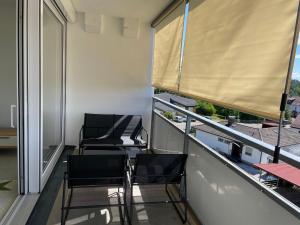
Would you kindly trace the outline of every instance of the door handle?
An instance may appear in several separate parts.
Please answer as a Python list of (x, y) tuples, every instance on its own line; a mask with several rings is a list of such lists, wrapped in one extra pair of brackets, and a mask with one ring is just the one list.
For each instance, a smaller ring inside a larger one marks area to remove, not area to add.
[(10, 124), (11, 128), (15, 128), (14, 123), (14, 110), (16, 107), (16, 105), (11, 105), (10, 107), (11, 125)]

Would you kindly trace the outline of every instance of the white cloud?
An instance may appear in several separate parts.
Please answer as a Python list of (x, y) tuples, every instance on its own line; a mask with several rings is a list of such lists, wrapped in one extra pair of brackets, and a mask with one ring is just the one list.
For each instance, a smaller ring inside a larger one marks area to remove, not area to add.
[(300, 73), (298, 72), (293, 72), (292, 75), (292, 79), (295, 79), (300, 81)]
[(294, 57), (297, 59), (300, 59), (300, 54), (298, 54)]

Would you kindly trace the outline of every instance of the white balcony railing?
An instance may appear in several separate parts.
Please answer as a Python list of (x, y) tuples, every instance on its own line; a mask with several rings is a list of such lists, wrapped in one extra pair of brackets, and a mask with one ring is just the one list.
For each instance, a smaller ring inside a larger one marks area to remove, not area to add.
[[(198, 120), (244, 143), (272, 156), (275, 147), (258, 140), (191, 112), (157, 98), (153, 98), (153, 108), (150, 146), (156, 151), (183, 152), (189, 154), (187, 165), (187, 185), (188, 201), (193, 210), (201, 222), (206, 225), (214, 225), (218, 224), (227, 225), (236, 225), (247, 224), (252, 225), (299, 224), (300, 220), (300, 209), (295, 205), (273, 190), (269, 188), (258, 180), (222, 155), (217, 152), (194, 137), (190, 132), (190, 124), (191, 118)], [(155, 110), (155, 102), (159, 102), (187, 116), (186, 131), (180, 129), (167, 119)], [(299, 168), (300, 168), (300, 159), (286, 152), (282, 151), (279, 159)]]

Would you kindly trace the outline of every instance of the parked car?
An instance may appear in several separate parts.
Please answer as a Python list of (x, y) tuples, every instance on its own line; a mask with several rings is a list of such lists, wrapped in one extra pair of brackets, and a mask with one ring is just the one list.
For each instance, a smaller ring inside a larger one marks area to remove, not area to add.
[(174, 119), (175, 122), (180, 122), (178, 123), (185, 122), (187, 121), (186, 117), (182, 116), (176, 116)]

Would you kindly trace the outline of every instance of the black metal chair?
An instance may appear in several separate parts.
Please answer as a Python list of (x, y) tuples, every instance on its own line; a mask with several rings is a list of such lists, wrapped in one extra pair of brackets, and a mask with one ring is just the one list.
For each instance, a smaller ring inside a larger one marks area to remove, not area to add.
[(118, 115), (96, 114), (85, 113), (84, 118), (84, 123), (80, 131), (79, 138), (79, 145), (80, 153), (83, 153), (84, 148), (90, 150), (112, 149), (112, 150), (116, 149), (132, 147), (147, 148), (148, 142), (148, 136), (147, 131), (143, 128), (142, 123), (142, 117), (135, 115)]
[[(61, 224), (64, 225), (65, 223), (70, 209), (92, 208), (111, 207), (119, 207), (121, 215), (120, 216), (122, 225), (124, 222), (126, 217), (130, 224), (130, 219), (128, 215), (126, 196), (127, 186), (127, 157), (124, 153), (119, 155), (69, 155), (68, 158), (67, 171), (65, 174), (63, 184), (63, 192), (61, 214)], [(100, 187), (110, 187), (112, 186), (123, 187), (124, 192), (122, 204), (119, 191), (117, 192), (118, 200), (118, 204), (108, 204), (86, 205), (73, 205), (71, 204), (73, 193), (73, 188)], [(70, 189), (70, 193), (66, 198), (66, 187)], [(124, 209), (124, 215), (123, 217), (121, 207), (125, 208)]]
[[(132, 206), (139, 204), (150, 204), (171, 203), (174, 207), (179, 216), (184, 224), (187, 220), (187, 215), (186, 192), (186, 178), (185, 165), (187, 158), (187, 154), (137, 154), (136, 159), (134, 164), (131, 168), (131, 184), (130, 211), (132, 217)], [(156, 185), (154, 184), (160, 185), (165, 184), (165, 190), (169, 198), (170, 199), (162, 201), (140, 202), (133, 202), (133, 186), (136, 185), (149, 185), (147, 184)], [(179, 199), (175, 200), (173, 198), (168, 190), (168, 185), (170, 184), (179, 185)], [(177, 203), (184, 203), (183, 216), (176, 204)]]

